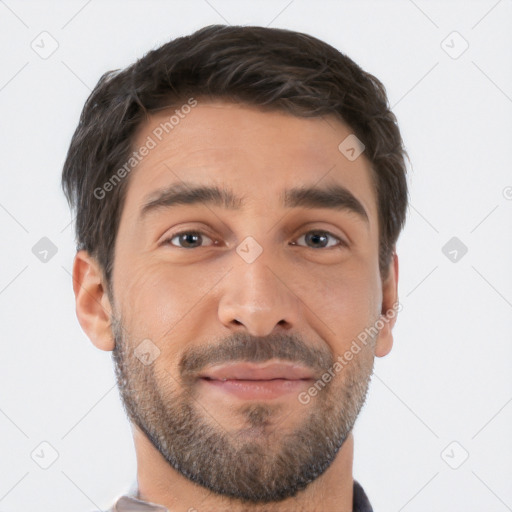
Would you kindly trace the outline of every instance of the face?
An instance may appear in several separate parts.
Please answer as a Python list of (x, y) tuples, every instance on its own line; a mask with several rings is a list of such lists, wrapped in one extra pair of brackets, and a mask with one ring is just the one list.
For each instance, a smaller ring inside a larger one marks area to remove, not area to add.
[[(359, 335), (378, 321), (386, 302), (378, 266), (378, 227), (377, 202), (369, 164), (363, 154), (352, 162), (337, 147), (352, 131), (334, 118), (304, 118), (227, 103), (201, 101), (159, 141), (155, 134), (172, 113), (161, 111), (140, 128), (135, 145), (138, 149), (151, 137), (156, 143), (131, 173), (116, 242), (112, 287), (114, 358), (120, 392), (128, 415), (175, 470), (213, 492), (251, 502), (279, 501), (294, 495), (327, 470), (351, 430), (365, 398), (376, 352), (386, 352), (378, 333), (359, 345), (359, 350), (348, 362), (345, 356)], [(209, 191), (192, 191), (199, 187), (216, 188)]]

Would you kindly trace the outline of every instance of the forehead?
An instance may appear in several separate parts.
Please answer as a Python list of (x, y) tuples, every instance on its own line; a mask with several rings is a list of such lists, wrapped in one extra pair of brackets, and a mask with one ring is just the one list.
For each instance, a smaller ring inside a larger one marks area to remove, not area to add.
[(268, 203), (281, 197), (283, 190), (299, 186), (327, 186), (335, 184), (343, 185), (362, 203), (370, 218), (376, 219), (376, 198), (369, 161), (363, 155), (351, 162), (337, 149), (342, 141), (352, 133), (349, 127), (333, 117), (302, 118), (278, 111), (264, 111), (251, 106), (220, 101), (198, 102), (196, 106), (181, 110), (179, 106), (164, 110), (152, 115), (139, 128), (133, 144), (135, 152), (144, 146), (150, 148), (139, 161), (131, 173), (124, 209), (134, 213), (140, 211), (151, 194), (180, 181), (202, 185), (226, 186), (245, 198), (244, 205)]

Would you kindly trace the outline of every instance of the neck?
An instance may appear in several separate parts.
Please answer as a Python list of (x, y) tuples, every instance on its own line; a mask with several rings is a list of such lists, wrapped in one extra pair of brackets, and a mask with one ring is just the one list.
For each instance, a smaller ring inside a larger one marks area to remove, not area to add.
[(353, 462), (353, 436), (351, 432), (340, 449), (334, 461), (324, 473), (295, 496), (279, 502), (251, 505), (243, 504), (237, 500), (214, 494), (207, 489), (191, 481), (173, 468), (163, 457), (137, 426), (132, 425), (137, 462), (138, 499), (165, 506), (171, 512), (185, 511), (234, 512), (352, 512), (353, 488), (352, 466)]

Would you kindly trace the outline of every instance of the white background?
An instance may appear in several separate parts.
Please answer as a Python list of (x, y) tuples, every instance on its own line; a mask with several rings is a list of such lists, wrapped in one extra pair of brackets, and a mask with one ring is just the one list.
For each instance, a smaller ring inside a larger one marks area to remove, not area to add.
[[(317, 36), (344, 52), (385, 84), (412, 162), (409, 174), (411, 201), (406, 228), (398, 244), (400, 267), (399, 292), (403, 308), (395, 328), (395, 345), (389, 356), (377, 360), (369, 397), (355, 428), (354, 477), (362, 483), (376, 512), (512, 511), (512, 267), (512, 1), (329, 1), (281, 0), (252, 2), (236, 0), (27, 2), (0, 0), (0, 139), (1, 149), (0, 226), (2, 238), (0, 257), (0, 512), (107, 509), (135, 481), (136, 467), (131, 432), (117, 393), (110, 355), (95, 348), (80, 329), (75, 313), (70, 273), (74, 254), (74, 236), (70, 213), (60, 188), (60, 174), (67, 149), (85, 100), (103, 72), (126, 66), (152, 48), (211, 23), (223, 23), (290, 28)], [(51, 56), (43, 60), (30, 46), (46, 30), (60, 45)], [(57, 254), (44, 264), (31, 251), (40, 238), (47, 237), (59, 248)], [(467, 246), (468, 253), (453, 263), (441, 249), (454, 236)], [(30, 457), (33, 450), (50, 458), (49, 442), (60, 456), (48, 469), (43, 469)], [(449, 56), (462, 50), (463, 37), (470, 47), (456, 59)], [(457, 469), (451, 469), (461, 461), (466, 450), (470, 457)]]

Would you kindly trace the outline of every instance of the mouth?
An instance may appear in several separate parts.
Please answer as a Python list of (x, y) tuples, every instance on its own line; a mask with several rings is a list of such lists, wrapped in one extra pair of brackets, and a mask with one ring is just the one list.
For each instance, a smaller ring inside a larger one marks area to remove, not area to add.
[(262, 380), (266, 381), (275, 379), (296, 380), (309, 380), (313, 379), (313, 373), (307, 368), (303, 366), (289, 363), (275, 362), (265, 364), (243, 363), (232, 363), (210, 367), (201, 373), (199, 377), (211, 380), (218, 380), (222, 381), (229, 380)]
[(205, 370), (199, 377), (208, 390), (225, 394), (246, 400), (251, 399), (274, 399), (289, 393), (297, 393), (313, 381), (313, 373), (307, 367), (286, 363), (255, 364), (247, 363), (232, 363), (224, 365), (211, 367)]

